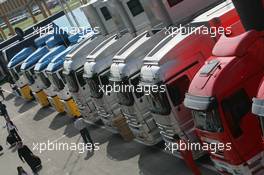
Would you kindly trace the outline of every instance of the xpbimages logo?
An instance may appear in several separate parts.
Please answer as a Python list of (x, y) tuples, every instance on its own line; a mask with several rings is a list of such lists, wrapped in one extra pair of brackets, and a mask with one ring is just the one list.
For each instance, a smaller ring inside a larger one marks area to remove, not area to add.
[[(63, 27), (53, 28), (50, 24), (49, 26), (41, 27), (33, 27), (34, 33), (35, 34), (40, 34), (38, 35), (43, 36), (49, 34), (61, 34), (66, 33), (70, 35), (74, 35), (79, 34), (84, 37), (87, 34), (99, 34), (100, 32), (100, 28), (98, 27), (93, 27), (93, 28), (89, 26), (77, 27)], [(91, 35), (87, 35), (86, 37), (88, 37)]]
[(165, 30), (165, 34), (171, 35), (173, 37), (179, 34), (182, 35), (194, 34), (207, 35), (211, 35), (211, 37), (215, 37), (219, 35), (220, 36), (224, 34), (226, 35), (230, 35), (232, 32), (231, 27), (221, 27), (223, 26), (215, 27), (211, 27), (203, 26), (197, 27), (189, 25), (184, 26), (181, 24), (178, 26), (174, 26), (166, 27)]
[(99, 144), (100, 143), (94, 143), (93, 145), (90, 143), (87, 144), (83, 143), (69, 143), (57, 142), (53, 142), (49, 140), (47, 142), (37, 143), (33, 143), (33, 151), (38, 151), (40, 154), (44, 152), (45, 151), (77, 151), (81, 154), (86, 152), (87, 151), (97, 151), (100, 149)]
[(135, 85), (137, 86), (132, 85), (120, 84), (116, 84), (115, 82), (111, 85), (99, 85), (99, 92), (102, 92), (106, 94), (107, 95), (110, 93), (114, 92), (115, 93), (144, 93), (145, 95), (149, 95), (152, 93), (158, 93), (158, 92), (162, 93), (166, 91), (166, 85), (143, 85), (145, 86), (139, 85)]
[(190, 142), (185, 142), (181, 140), (179, 142), (175, 143), (165, 143), (165, 151), (170, 152), (173, 154), (176, 152), (181, 151), (203, 151), (210, 152), (214, 154), (218, 152), (229, 151), (232, 149), (232, 144), (230, 143), (209, 143), (205, 142), (201, 143), (194, 142), (196, 143)]

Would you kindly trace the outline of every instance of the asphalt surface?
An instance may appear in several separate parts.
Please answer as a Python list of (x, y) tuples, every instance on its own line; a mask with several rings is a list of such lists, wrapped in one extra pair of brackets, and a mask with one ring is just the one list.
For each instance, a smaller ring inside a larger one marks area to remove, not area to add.
[[(73, 119), (64, 114), (59, 114), (50, 107), (42, 108), (35, 102), (27, 102), (11, 93), (8, 85), (4, 85), (3, 89), (9, 91), (5, 93), (6, 99), (5, 103), (7, 107), (10, 117), (19, 130), (19, 134), (23, 138), (23, 142), (37, 155), (41, 158), (43, 167), (38, 175), (191, 175), (191, 172), (182, 160), (164, 153), (158, 146), (152, 147), (145, 146), (136, 142), (125, 142), (119, 135), (115, 135), (106, 130), (100, 125), (88, 125), (91, 135), (95, 142), (99, 144), (99, 150), (94, 152), (78, 153), (81, 151), (71, 150), (46, 150), (41, 153), (35, 148), (33, 144), (42, 143), (65, 143), (72, 145), (82, 143), (80, 135), (73, 125)], [(4, 148), (3, 152), (0, 156), (0, 175), (13, 175), (17, 174), (16, 166), (22, 166), (29, 174), (33, 174), (27, 164), (24, 164), (18, 157), (16, 148), (10, 148), (6, 143), (7, 130), (3, 127), (5, 123), (3, 118), (0, 118), (0, 143)], [(200, 167), (203, 175), (216, 175), (218, 174), (204, 167)]]

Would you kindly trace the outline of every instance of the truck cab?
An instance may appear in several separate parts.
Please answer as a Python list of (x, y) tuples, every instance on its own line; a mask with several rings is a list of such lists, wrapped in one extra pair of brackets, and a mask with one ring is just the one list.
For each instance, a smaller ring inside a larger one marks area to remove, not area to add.
[(47, 77), (45, 70), (52, 59), (56, 57), (56, 55), (57, 55), (62, 52), (66, 49), (66, 47), (62, 45), (55, 48), (50, 51), (49, 54), (47, 54), (41, 58), (35, 66), (34, 70), (36, 77), (35, 82), (37, 90), (37, 92), (42, 91), (47, 95), (47, 98), (48, 102), (56, 111), (61, 113), (64, 112), (63, 104), (62, 104), (58, 98), (58, 97), (54, 91), (53, 86), (51, 86), (51, 83)]
[(146, 145), (154, 145), (161, 141), (161, 137), (159, 133), (159, 130), (149, 110), (148, 109), (149, 103), (144, 95), (143, 91), (137, 93), (136, 89), (139, 83), (140, 77), (140, 69), (143, 63), (143, 59), (146, 54), (153, 48), (166, 36), (165, 32), (158, 32), (161, 30), (157, 30), (158, 34), (154, 34), (154, 31), (147, 31), (138, 36), (130, 42), (125, 45), (113, 58), (112, 64), (110, 70), (109, 80), (111, 85), (115, 86), (116, 85), (125, 88), (125, 86), (131, 85), (132, 89), (128, 88), (129, 89), (120, 90), (113, 93), (118, 102), (130, 128), (134, 135), (136, 140), (137, 141)]
[(14, 82), (19, 89), (21, 96), (26, 100), (32, 100), (31, 91), (29, 87), (26, 83), (23, 76), (22, 75), (20, 68), (24, 60), (30, 55), (34, 52), (34, 49), (30, 47), (28, 47), (23, 49), (14, 56), (10, 61), (7, 66), (9, 72)]
[(105, 86), (109, 85), (108, 79), (110, 71), (110, 67), (112, 63), (112, 59), (117, 52), (130, 40), (134, 37), (129, 34), (122, 35), (124, 36), (115, 35), (109, 38), (104, 41), (97, 47), (87, 56), (87, 60), (84, 67), (85, 72), (84, 77), (88, 84), (90, 89), (91, 96), (94, 100), (99, 113), (101, 119), (104, 123), (106, 127), (111, 130), (114, 128), (113, 123), (113, 119), (118, 116), (122, 114), (116, 98), (113, 93), (106, 94), (110, 96), (110, 97), (106, 99), (106, 95), (98, 90), (99, 86)]
[(264, 53), (262, 50), (264, 43), (263, 32), (259, 32), (252, 30), (236, 36), (230, 37), (222, 36), (213, 49), (213, 54), (195, 76), (190, 85), (188, 92), (185, 97), (184, 105), (192, 111), (197, 134), (203, 143), (231, 145), (231, 149), (220, 149), (218, 147), (216, 152), (209, 151), (216, 168), (220, 173), (227, 174), (263, 174), (263, 145), (261, 128), (258, 119), (251, 112), (251, 100), (257, 93), (258, 88), (263, 76), (263, 59)]
[[(209, 56), (215, 43), (214, 39), (209, 35), (204, 35), (191, 33), (187, 35), (168, 36), (155, 47), (144, 59), (144, 64), (141, 69), (140, 76), (141, 80), (140, 84), (145, 87), (149, 87), (149, 93), (144, 93), (150, 105), (150, 110), (159, 128), (164, 141), (169, 144), (175, 143), (174, 135), (178, 135), (179, 137), (194, 143), (199, 142), (198, 138), (193, 131), (194, 125), (190, 111), (185, 108), (182, 103), (184, 98), (184, 93), (188, 88), (191, 80), (195, 74)], [(193, 154), (195, 159), (203, 155), (203, 150), (196, 150)], [(178, 151), (174, 154), (178, 157)]]
[[(78, 47), (78, 43), (80, 39), (81, 36), (78, 34), (74, 35), (72, 35), (68, 38), (71, 44), (69, 47), (59, 54), (54, 57), (47, 67), (45, 71), (46, 74), (48, 79), (51, 83), (52, 88), (56, 95), (55, 97), (56, 102), (58, 100), (60, 101), (57, 103), (62, 103), (62, 107), (65, 112), (69, 115), (73, 117), (77, 118), (81, 116), (81, 114), (76, 103), (73, 99), (69, 91), (69, 89), (66, 83), (65, 77), (63, 75), (63, 66), (65, 59), (66, 55), (75, 47)], [(47, 97), (50, 99), (54, 99), (55, 98), (51, 96)]]

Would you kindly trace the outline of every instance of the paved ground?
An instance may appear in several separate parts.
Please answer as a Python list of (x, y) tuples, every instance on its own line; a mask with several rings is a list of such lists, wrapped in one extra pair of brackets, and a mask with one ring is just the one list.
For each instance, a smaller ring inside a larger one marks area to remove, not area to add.
[[(39, 173), (41, 175), (189, 175), (193, 174), (188, 169), (182, 160), (180, 160), (165, 153), (157, 147), (147, 147), (135, 142), (126, 143), (117, 135), (112, 134), (100, 126), (89, 126), (92, 136), (96, 142), (100, 143), (100, 150), (93, 153), (85, 153), (81, 154), (76, 151), (45, 151), (41, 154), (35, 150), (34, 153), (42, 158), (43, 168)], [(10, 115), (12, 119), (17, 126), (25, 144), (33, 151), (33, 143), (47, 143), (49, 139), (52, 143), (67, 143), (69, 144), (81, 142), (80, 136), (73, 126), (73, 120), (68, 116), (56, 113), (52, 108), (42, 108), (35, 102), (26, 102), (22, 99), (6, 92), (7, 99), (6, 104)], [(5, 142), (7, 134), (6, 128), (3, 129), (4, 121), (1, 117), (0, 122), (0, 143), (4, 148), (4, 152), (0, 157), (0, 174), (7, 175), (13, 175), (17, 174), (16, 169), (17, 166), (23, 166), (29, 172), (31, 172), (28, 166), (20, 161), (15, 148), (9, 149)], [(216, 175), (216, 173), (202, 167), (203, 175)], [(3, 88), (8, 90), (8, 85)]]

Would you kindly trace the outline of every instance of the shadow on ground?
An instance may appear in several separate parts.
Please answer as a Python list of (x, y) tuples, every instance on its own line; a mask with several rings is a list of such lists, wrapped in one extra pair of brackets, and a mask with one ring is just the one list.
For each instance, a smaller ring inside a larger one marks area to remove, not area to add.
[(113, 134), (105, 129), (97, 125), (88, 125), (87, 127), (93, 140), (95, 143), (99, 143), (100, 145), (105, 143), (109, 141)]
[(58, 113), (53, 119), (50, 124), (49, 127), (49, 128), (53, 130), (57, 130), (71, 123), (72, 123), (72, 118), (69, 117), (63, 113)]
[(92, 156), (93, 158), (94, 152), (94, 151), (87, 151), (86, 156), (84, 159), (85, 160), (89, 160)]
[[(110, 136), (113, 134), (104, 129), (99, 125), (97, 125), (87, 124), (87, 129), (88, 129), (93, 140), (95, 142), (102, 144), (108, 141)], [(69, 138), (71, 138), (81, 133), (75, 128), (74, 123), (75, 120), (71, 117), (66, 116), (68, 117), (70, 121), (68, 123), (67, 121), (66, 127), (64, 131), (64, 134)]]
[[(155, 147), (146, 147), (146, 149), (144, 149), (140, 155), (138, 163), (138, 166), (140, 170), (140, 175), (164, 175), (164, 172), (166, 172), (166, 175), (176, 175), (174, 174), (181, 175), (193, 175), (192, 171), (187, 166), (184, 161), (180, 159), (162, 151), (161, 149), (157, 149), (156, 145)], [(199, 168), (203, 175), (218, 175), (217, 173), (199, 166)], [(161, 160), (163, 162), (162, 166), (158, 166), (161, 164)]]
[(5, 95), (5, 101), (9, 101), (16, 97), (16, 95), (10, 93), (10, 95), (9, 93), (6, 97)]
[(17, 146), (13, 146), (15, 147), (12, 147), (11, 152), (14, 153), (17, 151)]
[(39, 121), (45, 118), (55, 112), (55, 110), (49, 107), (43, 107), (45, 108), (40, 108), (34, 116), (33, 118), (35, 121)]
[[(213, 163), (208, 155), (206, 155), (200, 158), (196, 161), (198, 163), (196, 164), (203, 165), (208, 165), (212, 167), (214, 166), (214, 163)], [(211, 170), (210, 173), (212, 175), (220, 175), (220, 174), (216, 172), (216, 168), (212, 174)], [(209, 171), (207, 169), (203, 168), (201, 169), (206, 172), (207, 171)], [(205, 172), (204, 174), (206, 174)]]
[[(78, 153), (77, 158), (74, 154), (75, 151), (71, 151), (69, 155), (65, 161), (65, 163), (63, 169), (66, 170), (67, 168), (68, 173), (67, 171), (67, 175), (72, 175), (76, 174), (74, 172), (74, 170), (76, 166), (79, 162), (81, 157), (81, 154), (79, 154)], [(80, 142), (81, 137), (79, 137), (76, 141), (76, 145), (79, 141)]]
[(113, 160), (120, 161), (127, 160), (134, 157), (138, 155), (143, 151), (146, 146), (143, 145), (134, 141), (129, 142), (125, 142), (121, 137), (120, 135), (114, 134), (116, 135), (112, 135), (107, 146), (107, 154), (108, 158)]
[(19, 106), (25, 103), (26, 103), (26, 101), (20, 97), (15, 97), (14, 102), (15, 107), (16, 106)]
[[(162, 151), (152, 147), (151, 147), (144, 149), (140, 155), (139, 162), (138, 160), (138, 164), (140, 171), (140, 175), (164, 175), (164, 172), (166, 172), (166, 175), (176, 175), (174, 174), (181, 175), (192, 175), (191, 171), (189, 171), (184, 162), (168, 154), (162, 152)], [(159, 161), (165, 162), (167, 163), (162, 163), (162, 166), (159, 166), (161, 162)]]
[(38, 104), (31, 101), (24, 101), (23, 99), (24, 104), (20, 107), (18, 111), (19, 113), (23, 113), (29, 110), (35, 106), (39, 105)]
[(79, 134), (79, 132), (74, 126), (74, 119), (69, 117), (67, 118), (69, 118), (69, 122), (67, 122), (66, 127), (64, 131), (64, 135), (69, 138), (71, 138)]

